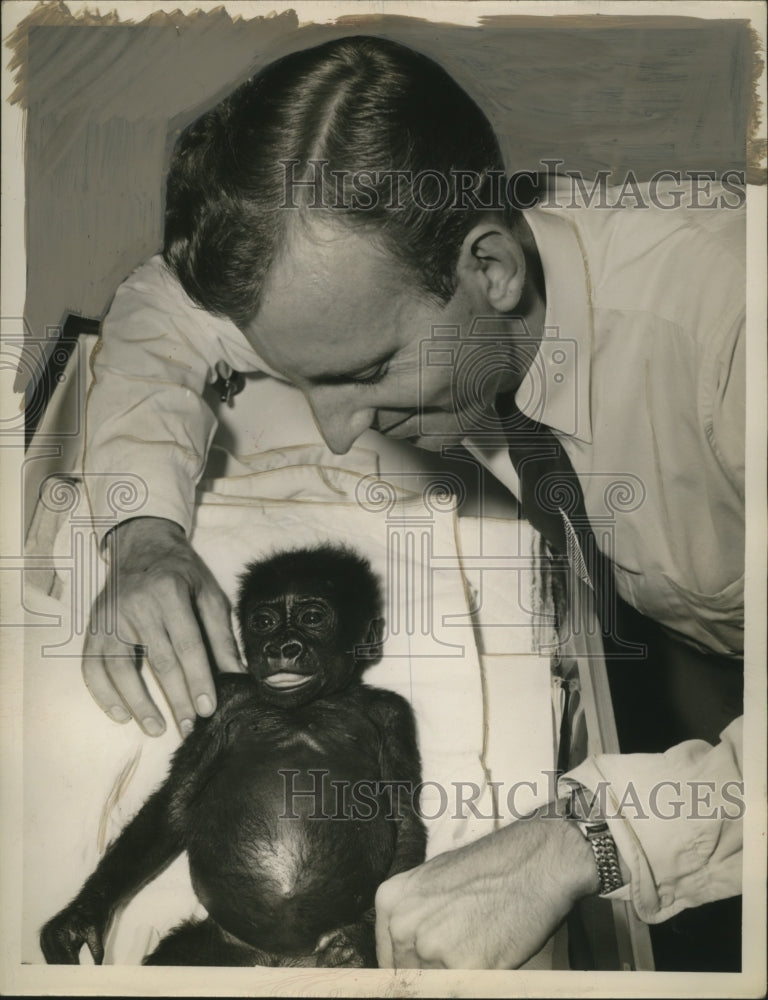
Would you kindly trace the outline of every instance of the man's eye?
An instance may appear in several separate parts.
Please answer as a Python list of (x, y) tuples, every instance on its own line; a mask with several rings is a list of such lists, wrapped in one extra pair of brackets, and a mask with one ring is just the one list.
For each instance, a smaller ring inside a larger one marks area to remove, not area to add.
[(384, 363), (371, 370), (364, 372), (355, 375), (352, 381), (357, 385), (372, 385), (381, 382), (386, 375), (388, 370), (388, 363)]

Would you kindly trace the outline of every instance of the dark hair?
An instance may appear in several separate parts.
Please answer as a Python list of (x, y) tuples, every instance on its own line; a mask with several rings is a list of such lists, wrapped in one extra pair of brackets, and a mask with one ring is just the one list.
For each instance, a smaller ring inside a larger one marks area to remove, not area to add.
[[(242, 328), (257, 314), (263, 283), (292, 212), (286, 209), (286, 176), (289, 168), (294, 181), (309, 176), (312, 161), (327, 161), (327, 169), (360, 175), (362, 171), (378, 171), (388, 190), (378, 191), (372, 206), (329, 206), (327, 210), (350, 224), (371, 227), (395, 260), (416, 276), (416, 283), (444, 303), (456, 289), (456, 265), (462, 239), (477, 220), (478, 207), (423, 208), (428, 195), (414, 201), (414, 189), (407, 179), (401, 186), (400, 208), (391, 206), (392, 171), (407, 170), (411, 180), (426, 170), (448, 178), (458, 170), (474, 172), (487, 184), (489, 171), (503, 172), (503, 161), (493, 129), (482, 111), (447, 73), (431, 59), (395, 42), (370, 36), (350, 36), (294, 53), (275, 61), (188, 127), (178, 139), (169, 171), (166, 204), (164, 259), (194, 302), (214, 314), (227, 316)], [(309, 195), (302, 187), (301, 208), (306, 209)]]
[(317, 585), (319, 593), (330, 597), (335, 604), (344, 638), (353, 643), (361, 642), (360, 630), (365, 631), (373, 619), (381, 618), (383, 613), (383, 600), (379, 581), (366, 558), (350, 548), (337, 544), (323, 544), (313, 547), (284, 550), (249, 564), (240, 576), (237, 600), (237, 618), (242, 629), (249, 605), (257, 599), (261, 601), (292, 592), (298, 584), (310, 587)]

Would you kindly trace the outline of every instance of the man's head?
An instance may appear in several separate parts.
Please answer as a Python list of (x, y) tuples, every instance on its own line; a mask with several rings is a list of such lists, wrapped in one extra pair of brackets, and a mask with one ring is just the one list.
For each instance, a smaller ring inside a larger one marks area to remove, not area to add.
[(463, 436), (452, 415), (463, 406), (446, 365), (424, 371), (420, 346), (437, 326), (458, 327), (464, 337), (478, 314), (502, 317), (520, 306), (526, 284), (526, 227), (516, 211), (494, 197), (494, 185), (504, 173), (500, 150), (489, 122), (474, 102), (437, 64), (405, 47), (383, 39), (355, 35), (295, 53), (272, 64), (192, 125), (178, 141), (167, 184), (165, 258), (192, 299), (212, 313), (229, 316), (246, 334), (265, 361), (303, 389), (330, 448), (343, 453), (368, 425), (408, 439), (435, 433), (431, 446)]

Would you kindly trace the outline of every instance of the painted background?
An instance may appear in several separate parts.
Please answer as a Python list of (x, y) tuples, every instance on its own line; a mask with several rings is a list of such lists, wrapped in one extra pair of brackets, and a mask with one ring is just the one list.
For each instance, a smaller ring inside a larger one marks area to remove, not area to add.
[[(27, 274), (26, 318), (36, 338), (71, 312), (100, 319), (121, 279), (162, 244), (163, 178), (175, 136), (190, 121), (261, 66), (284, 53), (345, 34), (363, 32), (383, 35), (414, 46), (443, 64), (485, 110), (498, 134), (509, 171), (538, 168), (541, 158), (556, 158), (588, 177), (605, 168), (619, 182), (628, 168), (641, 180), (659, 169), (744, 170), (747, 160), (756, 64), (748, 22), (681, 17), (493, 16), (472, 28), (392, 15), (347, 16), (334, 25), (300, 26), (294, 11), (248, 21), (220, 10), (186, 16), (157, 12), (139, 24), (119, 23), (115, 15), (76, 20), (62, 3), (39, 8), (21, 24), (14, 37), (17, 86), (12, 100), (26, 108)], [(747, 174), (752, 181), (762, 178), (755, 168)]]

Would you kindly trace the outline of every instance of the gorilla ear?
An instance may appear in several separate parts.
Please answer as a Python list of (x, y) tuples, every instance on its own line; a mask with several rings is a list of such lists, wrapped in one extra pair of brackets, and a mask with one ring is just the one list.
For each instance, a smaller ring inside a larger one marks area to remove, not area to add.
[(368, 630), (366, 635), (365, 642), (371, 645), (381, 645), (383, 641), (385, 620), (382, 616), (371, 620), (369, 624)]
[(370, 620), (368, 627), (361, 643), (362, 650), (358, 650), (358, 658), (359, 662), (363, 662), (367, 665), (372, 665), (378, 662), (382, 656), (382, 648), (384, 633), (385, 618), (379, 617)]

